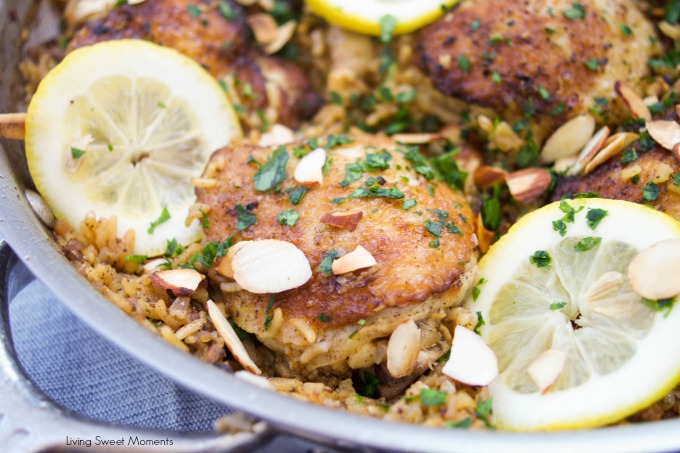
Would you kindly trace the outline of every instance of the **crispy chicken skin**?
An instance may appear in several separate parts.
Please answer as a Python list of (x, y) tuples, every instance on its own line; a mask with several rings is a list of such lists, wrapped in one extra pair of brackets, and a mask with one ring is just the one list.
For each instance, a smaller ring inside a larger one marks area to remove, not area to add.
[[(623, 80), (636, 87), (648, 71), (646, 61), (659, 50), (650, 38), (656, 36), (653, 26), (629, 0), (507, 0), (500, 2), (492, 0), (463, 0), (458, 7), (418, 33), (416, 60), (420, 67), (428, 73), (437, 90), (475, 105), (491, 108), (505, 120), (515, 122), (526, 116), (531, 116), (535, 138), (540, 142), (568, 118), (584, 112), (595, 105), (595, 98), (606, 98), (609, 103), (605, 113), (609, 121), (617, 122), (623, 114), (623, 106), (617, 101), (613, 87), (615, 80)], [(622, 24), (630, 28), (632, 34), (625, 33)]]
[[(235, 231), (236, 216), (234, 208), (237, 204), (250, 207), (258, 222), (236, 236), (237, 240), (277, 239), (291, 242), (305, 253), (314, 275), (305, 285), (276, 295), (270, 314), (280, 309), (283, 316), (283, 326), (275, 332), (265, 331), (264, 324), (269, 295), (256, 295), (245, 291), (223, 294), (228, 310), (236, 323), (245, 330), (256, 334), (266, 345), (286, 358), (285, 370), (277, 373), (311, 377), (322, 366), (333, 366), (335, 374), (347, 371), (348, 359), (354, 368), (380, 362), (380, 339), (386, 339), (402, 320), (409, 318), (425, 323), (437, 316), (435, 333), (444, 315), (444, 311), (459, 301), (468, 285), (475, 260), (474, 215), (461, 194), (440, 183), (427, 180), (415, 173), (391, 140), (366, 136), (357, 138), (354, 142), (328, 151), (330, 167), (321, 187), (310, 189), (298, 205), (290, 204), (286, 190), (297, 187), (292, 175), (298, 160), (291, 155), (287, 168), (287, 177), (278, 191), (264, 193), (255, 191), (253, 177), (258, 167), (248, 156), (265, 163), (273, 150), (244, 143), (236, 143), (215, 153), (207, 169), (218, 182), (215, 187), (197, 190), (198, 206), (210, 215), (204, 241), (222, 241)], [(379, 265), (334, 277), (318, 271), (325, 253), (334, 248), (340, 256), (353, 251), (360, 244), (375, 257)], [(361, 179), (342, 188), (339, 184), (345, 177), (345, 165), (365, 158), (366, 153), (378, 153), (384, 149), (390, 151), (389, 169), (365, 173)], [(350, 199), (335, 205), (330, 200), (347, 196), (371, 177), (384, 177), (386, 188), (396, 185), (405, 195), (404, 199), (372, 198)], [(321, 223), (319, 218), (326, 212), (352, 212), (363, 211), (363, 217), (354, 232)], [(447, 212), (447, 221), (460, 228), (460, 234), (452, 233), (443, 226), (438, 249), (428, 245), (435, 237), (425, 229), (426, 220), (437, 222), (436, 208)], [(280, 225), (276, 219), (279, 212), (293, 208), (301, 217), (294, 227)], [(361, 347), (374, 349), (365, 360), (352, 362), (351, 358)], [(408, 210), (402, 209), (402, 200), (416, 199), (418, 205)], [(313, 341), (300, 333), (300, 322), (313, 332)], [(209, 274), (213, 282), (224, 280), (212, 269)], [(445, 342), (432, 356), (432, 361), (445, 351)], [(435, 345), (440, 338), (438, 333), (426, 346)], [(434, 197), (429, 193), (428, 186), (434, 187)]]
[[(246, 108), (246, 115), (260, 115), (269, 107), (273, 108), (275, 117), (268, 120), (294, 127), (315, 112), (320, 104), (320, 99), (314, 92), (305, 74), (298, 66), (275, 57), (266, 56), (255, 50), (250, 31), (245, 23), (245, 12), (242, 7), (231, 0), (229, 4), (233, 17), (228, 20), (219, 12), (217, 2), (213, 0), (148, 0), (136, 5), (126, 5), (113, 9), (103, 17), (85, 24), (75, 34), (69, 45), (69, 50), (103, 41), (122, 39), (145, 39), (177, 50), (198, 62), (217, 78), (234, 77), (234, 88), (240, 93), (238, 104)], [(201, 9), (199, 17), (193, 17), (188, 8), (191, 4)], [(272, 83), (275, 90), (267, 89), (267, 83)]]
[[(639, 153), (639, 158), (628, 164), (622, 164), (619, 156), (614, 157), (588, 175), (580, 178), (575, 177), (562, 179), (556, 186), (552, 199), (559, 200), (563, 195), (586, 192), (598, 192), (602, 198), (616, 199), (647, 204), (671, 216), (680, 222), (680, 186), (675, 186), (673, 179), (668, 176), (680, 172), (680, 166), (675, 158), (667, 151), (657, 146), (653, 149), (644, 153)], [(643, 196), (643, 189), (648, 182), (655, 183), (659, 189), (658, 197), (653, 201), (644, 201)], [(635, 184), (629, 180), (623, 180), (621, 174), (622, 169), (639, 166), (639, 181)]]

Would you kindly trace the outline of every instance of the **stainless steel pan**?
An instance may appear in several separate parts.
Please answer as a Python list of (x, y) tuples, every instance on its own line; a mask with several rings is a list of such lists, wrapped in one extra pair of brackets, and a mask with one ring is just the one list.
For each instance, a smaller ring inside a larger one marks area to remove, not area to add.
[[(230, 436), (189, 437), (179, 436), (173, 451), (209, 451), (250, 448), (255, 443), (282, 432), (319, 441), (338, 447), (358, 447), (399, 451), (483, 452), (534, 451), (680, 451), (680, 420), (676, 420), (576, 432), (521, 434), (438, 429), (391, 423), (307, 404), (244, 382), (220, 369), (199, 361), (168, 344), (129, 318), (90, 286), (58, 251), (46, 230), (33, 214), (25, 199), (24, 189), (31, 186), (21, 144), (14, 142), (0, 142), (0, 231), (7, 243), (0, 242), (0, 429), (0, 445), (15, 446), (16, 451), (37, 451), (49, 447), (58, 447), (65, 431), (85, 435), (96, 426), (57, 408), (39, 394), (23, 375), (16, 363), (10, 340), (6, 295), (4, 289), (6, 274), (16, 256), (40, 279), (67, 308), (88, 325), (121, 349), (182, 385), (263, 421), (255, 426), (254, 432)], [(37, 19), (31, 15), (39, 0), (0, 0), (0, 112), (15, 112), (19, 105), (19, 78), (17, 68), (22, 46), (19, 37), (23, 26)], [(97, 430), (120, 434), (120, 428), (96, 425)]]

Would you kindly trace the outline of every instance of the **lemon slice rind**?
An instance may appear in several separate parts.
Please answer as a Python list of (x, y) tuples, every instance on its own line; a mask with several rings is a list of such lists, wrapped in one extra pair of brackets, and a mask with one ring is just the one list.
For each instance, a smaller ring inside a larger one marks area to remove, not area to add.
[(329, 22), (341, 28), (358, 33), (379, 36), (381, 32), (380, 22), (382, 18), (389, 15), (394, 17), (397, 21), (393, 32), (395, 35), (409, 33), (414, 31), (436, 20), (449, 8), (459, 0), (418, 0), (398, 1), (370, 0), (366, 1), (346, 0), (306, 0), (309, 6), (314, 14), (321, 16)]

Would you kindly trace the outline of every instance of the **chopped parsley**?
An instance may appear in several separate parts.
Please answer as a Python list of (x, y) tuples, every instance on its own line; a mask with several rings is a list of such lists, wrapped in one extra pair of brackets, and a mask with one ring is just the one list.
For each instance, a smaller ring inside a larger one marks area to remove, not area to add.
[(554, 231), (556, 231), (563, 237), (565, 236), (567, 231), (567, 226), (563, 219), (559, 219), (552, 222), (552, 226)]
[(367, 153), (366, 156), (365, 167), (369, 170), (385, 170), (389, 168), (389, 162), (392, 157), (388, 152), (385, 151), (380, 153)]
[(629, 36), (627, 37), (633, 36), (633, 31), (630, 26), (629, 26), (624, 23), (620, 23), (620, 29), (624, 36)]
[(601, 237), (585, 237), (580, 240), (574, 245), (574, 250), (578, 252), (583, 252), (588, 251), (594, 248), (600, 244), (602, 239)]
[(480, 331), (479, 330), (482, 326), (486, 325), (486, 323), (480, 311), (476, 311), (477, 319), (476, 325), (475, 325), (473, 330), (476, 334), (481, 335)]
[(477, 283), (472, 289), (472, 295), (473, 301), (477, 301), (478, 298), (481, 292), (481, 291), (480, 287), (485, 284), (488, 280), (484, 278), (480, 278)]
[(285, 146), (281, 146), (275, 150), (270, 158), (257, 171), (254, 176), (254, 183), (256, 191), (264, 192), (274, 188), (286, 178), (286, 167), (289, 157), (288, 153)]
[(270, 294), (268, 303), (266, 307), (265, 314), (265, 320), (263, 326), (265, 331), (269, 329), (270, 326), (273, 319), (273, 315), (271, 312), (275, 299), (276, 295), (274, 294)]
[(199, 209), (199, 211), (201, 214), (201, 222), (203, 229), (209, 229), (210, 227), (208, 215), (201, 209)]
[(218, 9), (219, 11), (226, 20), (230, 20), (235, 19), (236, 15), (230, 4), (225, 0), (219, 0), (218, 3)]
[(129, 255), (125, 257), (125, 261), (128, 262), (135, 262), (139, 264), (143, 264), (147, 260), (147, 256), (143, 255)]
[(459, 69), (467, 74), (470, 70), (470, 64), (469, 60), (467, 56), (463, 54), (462, 54), (457, 57), (457, 64)]
[(378, 395), (378, 389), (380, 383), (376, 376), (371, 373), (367, 371), (363, 371), (362, 375), (362, 379), (363, 387), (359, 393), (363, 396), (368, 397), (374, 397)]
[(407, 210), (408, 210), (416, 206), (417, 205), (417, 201), (414, 199), (407, 199), (409, 200), (404, 200), (402, 203), (402, 209)]
[(673, 307), (676, 298), (669, 298), (656, 300), (652, 300), (644, 298), (641, 299), (641, 302), (646, 306), (657, 312), (664, 312), (663, 316), (667, 317)]
[(164, 255), (168, 257), (174, 258), (180, 255), (185, 249), (174, 237), (172, 240), (166, 240), (166, 250)]
[(423, 388), (419, 395), (421, 404), (424, 406), (440, 406), (444, 404), (448, 395), (446, 392), (442, 392), (435, 390), (427, 388)]
[(436, 157), (430, 159), (430, 163), (435, 171), (437, 178), (452, 187), (459, 190), (463, 190), (467, 176), (467, 173), (460, 170), (455, 160), (455, 156), (458, 154), (458, 150), (453, 150)]
[(164, 207), (161, 214), (160, 215), (155, 221), (152, 221), (147, 231), (150, 235), (154, 233), (155, 229), (160, 225), (170, 220), (171, 216), (167, 208), (168, 207)]
[(235, 205), (235, 210), (237, 217), (237, 219), (235, 227), (237, 231), (242, 231), (255, 224), (257, 221), (256, 215), (250, 211), (240, 204)]
[(186, 8), (187, 12), (191, 17), (195, 19), (199, 17), (201, 14), (201, 12), (197, 5), (192, 4), (188, 4)]
[(583, 64), (589, 69), (592, 71), (596, 71), (598, 70), (599, 60), (598, 58), (594, 58), (590, 59), (586, 59)]
[(289, 209), (283, 211), (278, 214), (277, 219), (278, 223), (282, 225), (286, 225), (292, 227), (294, 227), (297, 222), (299, 218), (299, 214), (293, 209)]
[(285, 191), (288, 193), (288, 199), (290, 203), (295, 205), (299, 204), (302, 199), (306, 193), (307, 189), (303, 187), (299, 187), (295, 188), (290, 188)]
[(472, 420), (468, 417), (458, 421), (447, 421), (446, 423), (446, 427), (449, 428), (454, 429), (461, 428), (465, 429), (470, 428), (472, 424)]
[(85, 153), (85, 151), (84, 150), (73, 147), (71, 147), (71, 155), (73, 159), (78, 159), (82, 157)]
[(643, 201), (655, 201), (658, 197), (660, 190), (658, 186), (652, 181), (646, 183), (642, 190), (642, 197)]
[(585, 18), (586, 13), (585, 8), (582, 4), (577, 2), (573, 2), (571, 9), (563, 10), (562, 13), (564, 17), (570, 20), (581, 20)]
[(566, 307), (567, 303), (567, 302), (562, 301), (564, 302), (560, 302), (552, 303), (550, 304), (549, 309), (552, 311), (560, 310)]
[(405, 159), (413, 164), (413, 170), (417, 173), (423, 175), (427, 181), (432, 180), (435, 176), (434, 170), (428, 163), (425, 158), (421, 155), (417, 147), (408, 147), (408, 151), (404, 155)]
[(586, 223), (589, 228), (595, 230), (603, 218), (604, 218), (608, 215), (608, 211), (602, 209), (596, 208), (594, 209), (590, 207), (586, 215)]
[(451, 349), (449, 349), (449, 350), (437, 359), (437, 363), (443, 363), (449, 360), (450, 358), (451, 353)]
[(538, 250), (531, 255), (529, 259), (530, 263), (535, 264), (539, 268), (544, 268), (550, 271), (551, 267), (551, 256), (547, 251), (543, 250)]
[(331, 321), (331, 316), (325, 313), (320, 313), (316, 318), (321, 321), (325, 323), (327, 323)]
[(332, 268), (331, 270), (332, 263), (338, 256), (338, 252), (334, 249), (329, 249), (324, 256), (318, 268), (319, 272), (328, 276), (332, 276)]
[(492, 412), (492, 398), (485, 399), (479, 399), (476, 406), (475, 410), (475, 414), (478, 418), (484, 422), (487, 427), (492, 428), (494, 427), (490, 420), (490, 416)]
[(626, 164), (630, 163), (638, 159), (638, 155), (636, 150), (635, 149), (631, 147), (632, 148), (627, 148), (623, 153), (621, 159), (620, 157), (620, 162), (625, 165)]

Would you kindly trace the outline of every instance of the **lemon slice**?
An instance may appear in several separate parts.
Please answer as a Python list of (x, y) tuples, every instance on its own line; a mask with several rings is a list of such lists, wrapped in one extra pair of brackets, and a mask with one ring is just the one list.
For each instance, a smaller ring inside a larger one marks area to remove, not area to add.
[[(489, 386), (495, 423), (501, 428), (513, 430), (535, 430), (595, 427), (620, 420), (660, 399), (680, 381), (680, 308), (657, 301), (644, 301), (631, 289), (628, 276), (629, 264), (639, 251), (663, 240), (680, 237), (680, 224), (667, 215), (634, 203), (601, 199), (579, 199), (550, 204), (520, 219), (480, 262), (474, 294), (464, 304), (486, 322), (480, 332), (498, 359), (499, 374)], [(550, 385), (540, 388), (541, 378), (551, 378)]]
[(89, 212), (104, 218), (118, 217), (118, 232), (135, 231), (135, 254), (152, 256), (165, 250), (167, 240), (174, 238), (185, 244), (200, 237), (200, 227), (196, 221), (187, 228), (184, 223), (188, 210), (195, 200), (194, 189), (189, 179), (200, 175), (212, 152), (226, 145), (233, 137), (241, 135), (240, 125), (231, 104), (215, 79), (195, 62), (173, 50), (140, 40), (122, 40), (100, 43), (73, 51), (43, 79), (32, 99), (27, 114), (25, 143), (29, 169), (37, 188), (57, 215), (75, 228)]
[(309, 6), (314, 14), (321, 16), (329, 22), (341, 28), (359, 33), (377, 36), (381, 35), (381, 22), (388, 18), (394, 22), (393, 34), (403, 34), (412, 32), (436, 20), (450, 7), (455, 4), (458, 0), (366, 0), (362, 1), (352, 0), (306, 0)]

